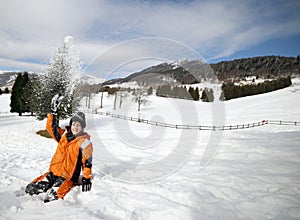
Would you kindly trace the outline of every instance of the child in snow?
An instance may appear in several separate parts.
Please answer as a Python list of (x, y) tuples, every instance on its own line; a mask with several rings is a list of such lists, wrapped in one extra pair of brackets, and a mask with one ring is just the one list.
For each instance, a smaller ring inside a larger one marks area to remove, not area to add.
[(90, 137), (84, 130), (86, 126), (86, 122), (84, 113), (80, 112), (74, 114), (70, 120), (70, 123), (65, 130), (58, 126), (57, 111), (60, 102), (57, 94), (52, 100), (51, 107), (51, 113), (48, 114), (46, 128), (52, 138), (58, 142), (58, 145), (55, 153), (52, 158), (48, 172), (33, 180), (26, 188), (25, 192), (31, 195), (47, 192), (47, 196), (45, 202), (61, 199), (68, 193), (74, 184), (79, 182), (79, 177), (82, 169), (83, 173), (82, 180), (82, 191), (85, 192), (90, 190), (92, 185), (91, 180), (92, 156), (93, 149)]

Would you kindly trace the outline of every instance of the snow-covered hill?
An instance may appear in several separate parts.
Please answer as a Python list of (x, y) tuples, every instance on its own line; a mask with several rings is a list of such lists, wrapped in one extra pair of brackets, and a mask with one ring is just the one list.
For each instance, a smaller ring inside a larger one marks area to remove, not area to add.
[[(93, 166), (94, 177), (92, 191), (83, 193), (79, 187), (74, 187), (65, 199), (44, 204), (40, 196), (32, 197), (24, 193), (24, 186), (34, 178), (46, 171), (57, 144), (52, 140), (36, 135), (35, 132), (45, 127), (45, 121), (38, 121), (31, 117), (20, 117), (10, 114), (0, 114), (0, 168), (0, 219), (157, 219), (300, 219), (300, 126), (267, 125), (255, 128), (220, 132), (216, 131), (201, 131), (164, 128), (87, 113), (88, 123), (87, 132), (91, 134), (95, 150)], [(142, 107), (141, 113), (137, 112), (137, 105), (128, 97), (123, 99), (122, 107), (113, 110), (114, 97), (105, 95), (103, 101), (104, 111), (163, 122), (178, 124), (187, 123), (197, 125), (206, 125), (220, 121), (220, 115), (225, 117), (224, 123), (228, 125), (256, 122), (266, 119), (300, 121), (300, 83), (295, 83), (291, 87), (265, 94), (226, 101), (220, 108), (223, 112), (214, 111), (214, 107), (209, 103), (170, 99), (153, 96), (148, 97), (148, 105)], [(0, 112), (7, 108), (9, 96), (0, 97)], [(100, 94), (93, 99), (92, 108), (99, 107)], [(209, 163), (203, 166), (203, 157), (210, 155)], [(82, 109), (88, 110), (83, 104)], [(64, 120), (61, 125), (69, 122)]]

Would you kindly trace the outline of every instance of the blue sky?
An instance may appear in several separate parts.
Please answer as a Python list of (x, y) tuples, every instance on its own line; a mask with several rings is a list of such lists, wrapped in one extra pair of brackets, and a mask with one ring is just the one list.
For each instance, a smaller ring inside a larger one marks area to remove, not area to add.
[[(116, 69), (129, 63), (131, 71), (143, 67), (139, 65), (134, 65), (134, 60), (142, 60), (151, 55), (154, 62), (183, 58), (194, 59), (194, 53), (209, 63), (240, 58), (266, 55), (295, 56), (300, 55), (300, 0), (249, 0), (241, 1), (237, 0), (177, 1), (125, 1), (80, 0), (74, 1), (46, 0), (42, 1), (32, 0), (22, 2), (15, 0), (0, 0), (0, 70), (15, 70), (42, 71), (57, 46), (62, 43), (65, 36), (71, 35), (74, 39), (73, 43), (80, 52), (80, 58), (85, 64), (102, 73), (108, 71), (101, 68), (104, 59), (106, 64), (111, 61), (110, 68)], [(180, 45), (184, 45), (193, 52), (176, 56), (167, 53), (181, 53), (170, 49), (165, 49), (167, 39)], [(133, 44), (127, 48), (116, 46), (141, 38), (149, 38), (148, 46), (138, 44)], [(94, 65), (103, 54), (111, 56), (102, 59), (101, 65)], [(159, 43), (153, 44), (151, 38), (163, 40)], [(156, 46), (155, 52), (149, 52)], [(143, 65), (150, 65), (152, 62), (147, 62)], [(127, 56), (132, 53), (136, 56)], [(161, 47), (161, 51), (156, 49)], [(113, 53), (108, 53), (113, 49)]]

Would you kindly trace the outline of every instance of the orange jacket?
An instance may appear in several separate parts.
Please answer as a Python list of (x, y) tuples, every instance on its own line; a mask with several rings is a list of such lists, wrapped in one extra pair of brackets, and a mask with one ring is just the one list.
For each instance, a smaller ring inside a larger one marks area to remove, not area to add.
[(83, 172), (83, 177), (87, 178), (91, 178), (92, 155), (93, 149), (92, 144), (90, 140), (90, 136), (86, 133), (83, 132), (74, 139), (70, 141), (66, 137), (67, 131), (63, 129), (58, 126), (58, 121), (56, 116), (52, 114), (48, 114), (46, 128), (52, 138), (58, 142), (58, 146), (50, 164), (49, 171), (55, 175), (60, 176), (68, 180), (72, 180), (73, 182), (77, 182), (82, 168)]

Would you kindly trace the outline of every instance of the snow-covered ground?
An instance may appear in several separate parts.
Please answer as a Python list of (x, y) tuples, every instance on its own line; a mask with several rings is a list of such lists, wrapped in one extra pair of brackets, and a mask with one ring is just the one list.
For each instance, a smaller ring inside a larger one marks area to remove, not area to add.
[(3, 94), (1, 95), (0, 96), (0, 116), (4, 114), (6, 114), (10, 113), (10, 94)]
[[(300, 219), (300, 126), (266, 125), (254, 128), (221, 132), (215, 131), (201, 131), (164, 128), (87, 113), (88, 123), (87, 132), (91, 134), (94, 147), (93, 168), (93, 186), (90, 192), (81, 192), (80, 187), (75, 187), (66, 195), (65, 199), (44, 204), (40, 196), (29, 196), (24, 193), (24, 188), (32, 179), (46, 171), (57, 144), (52, 140), (40, 136), (34, 133), (45, 127), (45, 121), (38, 121), (28, 116), (20, 117), (14, 114), (0, 114), (0, 168), (0, 219), (157, 219)], [(257, 122), (266, 119), (300, 121), (300, 85), (298, 79), (293, 86), (270, 93), (227, 101), (218, 107), (223, 113), (214, 110), (210, 103), (196, 102), (184, 100), (167, 99), (153, 96), (148, 97), (148, 105), (141, 107), (142, 111), (138, 114), (136, 104), (125, 105), (131, 101), (129, 97), (123, 100), (121, 109), (112, 110), (114, 97), (104, 97), (104, 111), (156, 121), (178, 124), (209, 125), (215, 122), (220, 122), (225, 117), (224, 123), (228, 125)], [(7, 111), (10, 97), (3, 94), (0, 98), (0, 112)], [(94, 97), (93, 108), (99, 105), (99, 97)], [(203, 158), (208, 156), (208, 163), (203, 163)], [(69, 122), (64, 120), (61, 125)]]

